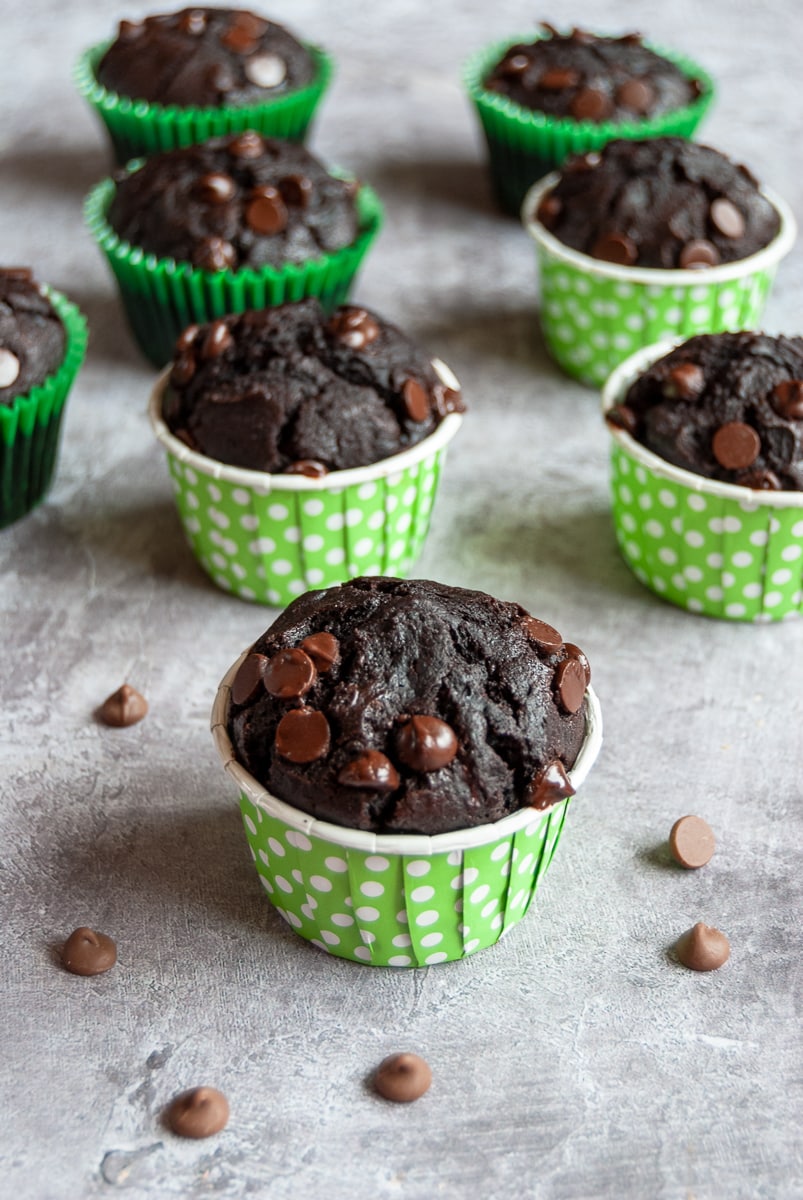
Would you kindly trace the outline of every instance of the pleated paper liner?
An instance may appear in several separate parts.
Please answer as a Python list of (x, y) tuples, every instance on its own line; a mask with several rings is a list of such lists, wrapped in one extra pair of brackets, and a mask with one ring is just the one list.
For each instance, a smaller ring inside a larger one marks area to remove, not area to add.
[[(212, 715), (212, 732), (221, 760), (238, 788), (245, 830), (260, 881), (275, 909), (299, 935), (330, 954), (375, 966), (414, 967), (461, 959), (498, 941), (530, 908), (538, 885), (550, 863), (563, 830), (569, 801), (563, 800), (543, 812), (526, 807), (493, 824), (434, 836), (372, 833), (345, 828), (316, 819), (269, 794), (236, 760), (226, 729), (231, 684), (242, 656), (220, 684)], [(598, 754), (602, 739), (602, 721), (597, 697), (589, 687), (585, 741), (569, 776), (576, 792), (583, 784)]]
[(65, 355), (60, 367), (49, 377), (25, 395), (17, 397), (9, 404), (0, 404), (0, 529), (23, 517), (43, 499), (50, 485), (57, 459), (62, 418), (68, 394), (84, 358), (88, 336), (86, 321), (77, 307), (56, 290), (44, 288), (65, 329)]
[[(150, 419), (157, 438), (166, 449), (177, 507), (189, 545), (199, 563), (219, 587), (246, 600), (282, 607), (307, 590), (332, 586), (358, 575), (406, 575), (423, 548), (447, 447), (460, 427), (462, 415), (449, 413), (428, 437), (398, 455), (364, 467), (333, 471), (320, 478), (260, 472), (229, 466), (192, 451), (169, 431), (162, 417), (162, 399), (170, 372), (162, 373), (150, 400)], [(433, 365), (449, 387), (457, 382), (445, 366), (435, 359)]]
[[(621, 554), (637, 578), (657, 595), (693, 613), (739, 621), (761, 623), (792, 619), (803, 614), (803, 492), (755, 490), (702, 477), (670, 464), (647, 449), (621, 429), (611, 427), (611, 493), (615, 531)], [(603, 408), (605, 412), (621, 401), (633, 380), (680, 342), (674, 341), (641, 349), (614, 371), (603, 392)]]
[(570, 248), (553, 236), (535, 217), (542, 196), (557, 182), (557, 174), (538, 183), (529, 193), (522, 208), (525, 227), (536, 244), (540, 282), (540, 323), (547, 350), (565, 373), (589, 385), (601, 387), (615, 367), (638, 349), (672, 337), (681, 341), (697, 334), (755, 328), (760, 322), (779, 261), (790, 251), (797, 233), (796, 222), (787, 204), (767, 189), (763, 193), (781, 217), (780, 231), (769, 245), (745, 259), (702, 270), (627, 267), (599, 260)]
[[(289, 264), (282, 268), (265, 267), (209, 272), (188, 264), (150, 254), (122, 240), (105, 219), (114, 196), (115, 183), (107, 178), (90, 191), (85, 203), (85, 217), (91, 233), (104, 252), (117, 282), (132, 332), (144, 355), (160, 368), (172, 358), (177, 337), (188, 324), (208, 322), (229, 313), (275, 306), (309, 297), (317, 297), (327, 312), (344, 303), (360, 266), (381, 225), (382, 209), (377, 196), (367, 185), (361, 185), (356, 198), (359, 229), (356, 240), (348, 246), (299, 264)], [(128, 170), (136, 170), (142, 163), (131, 163)]]
[(318, 104), (333, 76), (333, 60), (320, 48), (305, 44), (315, 63), (316, 73), (314, 80), (303, 88), (242, 106), (225, 106), (202, 108), (158, 104), (119, 95), (106, 89), (96, 78), (96, 68), (112, 41), (108, 40), (85, 51), (76, 64), (73, 75), (77, 88), (97, 112), (109, 135), (117, 164), (122, 166), (131, 159), (197, 143), (215, 137), (255, 130), (262, 135), (303, 142)]
[(483, 83), (490, 71), (513, 44), (537, 41), (537, 32), (517, 38), (508, 38), (475, 53), (464, 66), (464, 85), (475, 107), (487, 142), (492, 183), (499, 204), (504, 211), (518, 217), (526, 192), (538, 179), (552, 171), (573, 154), (598, 150), (615, 138), (643, 139), (664, 136), (692, 137), (713, 99), (714, 83), (710, 76), (694, 62), (684, 56), (652, 46), (653, 51), (676, 65), (687, 77), (700, 81), (702, 92), (692, 103), (664, 114), (625, 122), (591, 122), (553, 116), (526, 108), (497, 93), (485, 89)]

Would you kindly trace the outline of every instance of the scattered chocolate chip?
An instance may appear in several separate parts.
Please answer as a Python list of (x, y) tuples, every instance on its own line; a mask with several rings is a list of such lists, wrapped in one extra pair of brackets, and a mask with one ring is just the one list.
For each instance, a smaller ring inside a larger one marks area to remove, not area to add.
[(240, 705), (249, 702), (263, 686), (265, 672), (268, 665), (268, 660), (266, 656), (259, 653), (249, 653), (240, 666), (233, 680), (231, 688), (231, 699), (234, 704)]
[(560, 90), (576, 86), (580, 81), (580, 74), (575, 69), (554, 67), (546, 71), (539, 79), (539, 86), (549, 91)]
[(328, 473), (328, 469), (326, 465), (316, 460), (303, 459), (295, 461), (287, 466), (284, 473), (301, 475), (312, 478), (320, 478)]
[(232, 268), (237, 264), (237, 252), (231, 243), (217, 236), (202, 238), (192, 255), (192, 260), (194, 265), (210, 272), (217, 272)]
[(527, 803), (532, 807), (539, 810), (546, 809), (561, 800), (574, 794), (575, 790), (570, 781), (563, 764), (560, 760), (555, 759), (537, 772), (527, 792)]
[(728, 198), (718, 198), (712, 202), (709, 211), (709, 218), (716, 229), (724, 236), (730, 239), (739, 239), (744, 235), (746, 224), (743, 214)]
[(793, 380), (789, 379), (776, 385), (771, 394), (770, 401), (776, 413), (784, 419), (803, 420), (803, 380)]
[(562, 201), (552, 193), (547, 193), (541, 201), (536, 212), (537, 219), (548, 229), (553, 228), (563, 208)]
[(211, 324), (205, 336), (201, 349), (201, 356), (205, 361), (218, 357), (234, 344), (234, 339), (225, 321), (219, 320)]
[(330, 746), (330, 728), (327, 720), (323, 713), (312, 709), (301, 708), (289, 711), (282, 718), (276, 730), (275, 743), (277, 752), (284, 758), (296, 764), (304, 764), (320, 759), (328, 753)]
[(355, 308), (350, 308), (335, 314), (328, 325), (328, 329), (339, 341), (353, 349), (361, 349), (375, 340), (379, 335), (379, 326), (372, 316), (366, 310)]
[(256, 233), (267, 236), (272, 236), (281, 232), (286, 228), (288, 219), (287, 209), (277, 188), (266, 186), (259, 189), (259, 194), (254, 195), (245, 209), (245, 219), (249, 227)]
[(400, 717), (401, 726), (397, 736), (397, 749), (400, 760), (416, 771), (427, 772), (438, 770), (450, 764), (457, 753), (458, 741), (453, 729), (449, 724), (435, 717), (420, 715)]
[(406, 413), (413, 422), (422, 422), (428, 419), (431, 411), (429, 395), (424, 387), (416, 379), (409, 378), (404, 384), (402, 390), (402, 396)]
[(669, 837), (669, 847), (673, 858), (681, 866), (688, 869), (697, 869), (707, 864), (713, 855), (715, 847), (715, 839), (713, 831), (706, 821), (694, 815), (687, 815), (677, 820), (672, 826)]
[(556, 629), (547, 623), (531, 616), (526, 616), (522, 623), (528, 636), (536, 645), (539, 649), (548, 654), (556, 653), (563, 645), (563, 638)]
[(635, 78), (622, 83), (616, 90), (615, 97), (617, 104), (641, 115), (648, 113), (652, 107), (655, 99), (655, 91), (645, 79)]
[(284, 82), (287, 76), (287, 68), (284, 60), (277, 55), (272, 53), (256, 54), (246, 60), (244, 71), (247, 78), (258, 87), (267, 90), (274, 89)]
[(384, 754), (375, 750), (365, 750), (339, 771), (338, 779), (341, 784), (352, 788), (376, 791), (391, 791), (399, 786), (400, 779), (397, 770)]
[(682, 269), (703, 269), (718, 265), (720, 261), (720, 256), (716, 247), (710, 242), (704, 239), (693, 239), (685, 244), (680, 252), (679, 265)]
[(267, 663), (263, 677), (264, 686), (271, 695), (281, 699), (296, 699), (305, 695), (314, 684), (317, 676), (316, 668), (311, 658), (302, 650), (297, 648), (279, 650)]
[(375, 1073), (373, 1082), (376, 1091), (385, 1099), (396, 1102), (408, 1102), (415, 1101), (426, 1093), (432, 1083), (432, 1072), (427, 1062), (418, 1055), (409, 1052), (390, 1055), (381, 1062)]
[(681, 964), (695, 971), (704, 972), (715, 970), (725, 964), (730, 956), (730, 946), (727, 937), (720, 931), (713, 927), (698, 922), (679, 938), (675, 946), (675, 954)]
[(705, 384), (705, 375), (703, 369), (697, 364), (690, 362), (683, 362), (672, 368), (663, 384), (662, 389), (664, 396), (671, 399), (692, 400), (697, 398), (703, 391)]
[(170, 379), (171, 384), (176, 387), (181, 388), (185, 387), (190, 381), (195, 373), (196, 365), (191, 353), (180, 353), (174, 362), (171, 370)]
[(216, 205), (225, 203), (232, 199), (236, 192), (236, 183), (231, 177), (219, 172), (210, 172), (200, 177), (193, 185), (192, 190), (193, 195), (203, 202)]
[(308, 177), (298, 174), (292, 174), (279, 180), (278, 187), (281, 195), (286, 204), (295, 207), (306, 209), (310, 204), (314, 190), (312, 182)]
[(6, 348), (0, 347), (0, 389), (4, 389), (15, 383), (20, 373), (21, 366), (20, 361), (14, 353)]
[(252, 130), (247, 130), (229, 142), (227, 149), (229, 154), (235, 157), (248, 159), (260, 157), (264, 150), (264, 141), (258, 133)]
[(610, 115), (612, 111), (612, 105), (608, 96), (603, 92), (594, 88), (584, 88), (573, 97), (569, 105), (570, 114), (576, 119), (597, 122)]
[(530, 64), (530, 60), (528, 56), (520, 52), (512, 55), (503, 60), (498, 69), (500, 74), (507, 77), (515, 77), (523, 74), (527, 69)]
[(191, 324), (184, 329), (177, 339), (175, 347), (177, 357), (183, 352), (189, 350), (197, 338), (200, 326), (196, 324)]
[(606, 413), (606, 419), (609, 424), (626, 432), (634, 437), (638, 424), (637, 417), (632, 409), (627, 405), (623, 403), (615, 406)]
[(148, 711), (148, 704), (146, 700), (141, 694), (128, 684), (124, 684), (107, 698), (97, 711), (97, 717), (103, 723), (112, 727), (126, 727), (136, 724), (144, 718)]
[(746, 472), (737, 476), (735, 482), (740, 485), (755, 490), (781, 490), (782, 485), (778, 476), (771, 469), (758, 469)]
[(564, 648), (571, 658), (580, 663), (584, 673), (586, 687), (591, 682), (591, 670), (589, 660), (583, 651), (576, 645), (566, 641)]
[(736, 470), (749, 467), (754, 463), (761, 450), (761, 441), (759, 435), (753, 427), (742, 422), (732, 421), (723, 425), (714, 432), (711, 445), (713, 454), (719, 464), (727, 470)]
[(108, 936), (86, 927), (79, 927), (68, 937), (61, 951), (61, 961), (66, 970), (81, 976), (93, 976), (106, 972), (114, 966), (117, 960), (117, 951), (115, 942)]
[(638, 259), (638, 250), (634, 242), (627, 235), (616, 232), (603, 233), (596, 241), (591, 251), (592, 256), (598, 259), (621, 265), (633, 265)]
[(309, 635), (301, 641), (301, 647), (312, 660), (319, 673), (325, 673), (330, 670), (332, 666), (339, 662), (340, 655), (338, 639), (329, 633), (325, 631)]
[(567, 713), (573, 714), (579, 711), (582, 706), (586, 688), (585, 672), (582, 665), (577, 659), (569, 658), (558, 665), (555, 674), (555, 683), (561, 705)]
[(189, 1090), (174, 1098), (167, 1109), (167, 1122), (174, 1133), (181, 1137), (198, 1139), (208, 1137), (218, 1133), (226, 1126), (230, 1113), (228, 1101), (219, 1090), (205, 1086)]

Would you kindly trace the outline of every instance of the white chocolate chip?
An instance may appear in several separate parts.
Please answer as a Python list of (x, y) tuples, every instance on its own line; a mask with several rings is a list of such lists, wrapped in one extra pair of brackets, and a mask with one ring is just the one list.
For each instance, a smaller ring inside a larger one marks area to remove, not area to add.
[(264, 89), (272, 89), (277, 87), (285, 80), (287, 73), (285, 62), (277, 55), (270, 53), (256, 55), (246, 60), (244, 69), (246, 77), (257, 86)]
[(459, 382), (454, 374), (448, 366), (443, 361), (438, 358), (431, 359), (431, 364), (435, 372), (444, 386), (455, 391), (461, 391)]
[(17, 380), (20, 373), (20, 362), (16, 355), (7, 349), (0, 347), (0, 390), (9, 387)]

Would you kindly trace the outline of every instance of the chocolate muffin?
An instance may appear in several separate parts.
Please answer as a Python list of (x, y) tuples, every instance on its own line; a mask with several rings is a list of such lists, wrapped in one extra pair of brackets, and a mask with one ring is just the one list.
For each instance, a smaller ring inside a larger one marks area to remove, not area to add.
[(526, 108), (554, 117), (595, 123), (636, 121), (673, 111), (691, 103), (701, 95), (701, 82), (686, 76), (676, 65), (645, 46), (637, 33), (614, 38), (598, 36), (576, 28), (566, 35), (543, 23), (543, 36), (530, 43), (519, 43), (510, 47), (485, 78), (483, 86)]
[(314, 61), (306, 47), (281, 26), (245, 10), (192, 7), (171, 14), (148, 16), (142, 21), (121, 20), (118, 35), (97, 65), (97, 80), (105, 87), (116, 94), (159, 104), (202, 107), (241, 106), (296, 90), (311, 82), (315, 73)]
[(459, 391), (443, 382), (429, 358), (396, 327), (363, 308), (345, 304), (327, 319), (317, 299), (308, 299), (297, 303), (229, 316), (206, 325), (189, 327), (179, 340), (162, 413), (170, 429), (191, 448), (221, 462), (270, 473), (293, 472), (312, 475), (379, 462), (425, 439), (449, 411), (464, 411)]
[(16, 397), (25, 395), (55, 372), (65, 357), (65, 329), (52, 304), (28, 268), (0, 268), (0, 404), (10, 404)]
[(537, 212), (538, 219), (561, 243), (598, 259), (628, 266), (674, 269), (702, 269), (747, 258), (769, 244), (780, 230), (780, 218), (774, 206), (761, 194), (757, 181), (744, 166), (737, 165), (715, 149), (674, 137), (635, 141), (620, 138), (607, 144), (600, 152), (571, 159), (565, 165), (555, 186), (544, 195)]
[(768, 336), (753, 331), (696, 336), (653, 364), (630, 386), (621, 403), (611, 410), (607, 419), (627, 431), (661, 458), (695, 474), (755, 489), (803, 491), (803, 337)]
[(574, 764), (585, 735), (585, 690), (591, 674), (585, 656), (552, 627), (528, 615), (524, 609), (481, 593), (424, 581), (364, 577), (325, 591), (308, 593), (293, 602), (247, 654), (233, 682), (228, 727), (238, 761), (274, 795), (320, 819), (362, 830), (435, 834), (493, 822), (528, 805), (542, 810), (573, 792), (565, 771)]
[(188, 263), (209, 271), (269, 266), (277, 268), (310, 260), (354, 243), (358, 230), (355, 183), (331, 176), (321, 162), (301, 146), (249, 132), (155, 155), (135, 171), (116, 175), (116, 191), (108, 213), (108, 224), (125, 241), (159, 257)]

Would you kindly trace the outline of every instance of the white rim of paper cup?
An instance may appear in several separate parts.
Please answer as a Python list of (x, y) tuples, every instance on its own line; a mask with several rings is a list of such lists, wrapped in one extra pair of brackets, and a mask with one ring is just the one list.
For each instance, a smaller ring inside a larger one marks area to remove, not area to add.
[(640, 283), (663, 287), (691, 287), (728, 282), (773, 267), (791, 250), (797, 235), (797, 224), (791, 209), (783, 199), (767, 188), (760, 189), (760, 193), (773, 207), (780, 217), (780, 229), (771, 242), (755, 253), (745, 258), (702, 270), (629, 266), (606, 262), (569, 247), (548, 231), (535, 215), (541, 199), (559, 180), (561, 172), (554, 172), (532, 186), (525, 196), (521, 210), (521, 220), (529, 235), (554, 257), (587, 274), (622, 282)]
[[(269, 815), (306, 834), (336, 845), (370, 854), (374, 853), (427, 857), (489, 844), (516, 833), (548, 813), (555, 805), (542, 809), (524, 807), (493, 823), (431, 836), (411, 834), (381, 834), (348, 828), (315, 818), (272, 795), (236, 760), (233, 747), (226, 728), (232, 683), (241, 663), (250, 652), (249, 647), (227, 671), (218, 689), (212, 711), (211, 729), (217, 750), (225, 769), (251, 801)], [(602, 714), (596, 694), (589, 684), (586, 690), (586, 718), (585, 737), (574, 765), (566, 772), (576, 794), (585, 781), (599, 753), (602, 743)]]
[[(694, 473), (670, 463), (650, 450), (624, 430), (605, 421), (611, 437), (632, 458), (638, 461), (654, 475), (675, 483), (689, 490), (736, 501), (745, 509), (756, 510), (760, 508), (803, 508), (803, 491), (765, 491), (711, 479)], [(626, 359), (611, 373), (602, 390), (602, 410), (604, 417), (623, 398), (629, 386), (649, 367), (674, 349), (684, 344), (689, 338), (666, 340), (641, 348)]]
[[(233, 466), (213, 459), (191, 449), (172, 434), (162, 416), (162, 401), (172, 367), (171, 363), (159, 373), (150, 398), (148, 413), (154, 433), (170, 455), (203, 475), (235, 485), (252, 489), (260, 494), (279, 492), (315, 492), (339, 489), (377, 480), (401, 472), (443, 449), (454, 437), (462, 424), (463, 414), (455, 412), (447, 414), (432, 433), (405, 451), (374, 463), (359, 467), (332, 471), (320, 477), (265, 472)], [(431, 360), (434, 369), (445, 386), (459, 385), (449, 367), (436, 358)]]

